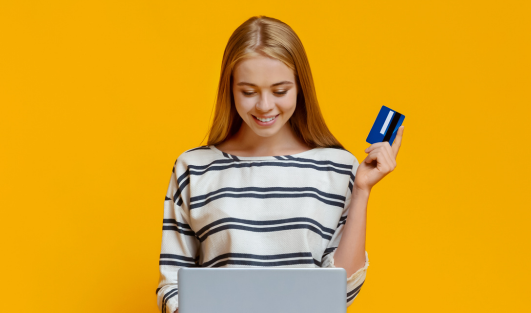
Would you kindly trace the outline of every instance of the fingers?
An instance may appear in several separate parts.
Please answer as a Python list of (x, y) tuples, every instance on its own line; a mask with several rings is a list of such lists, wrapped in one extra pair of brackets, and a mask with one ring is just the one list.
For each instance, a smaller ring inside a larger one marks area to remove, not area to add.
[(397, 132), (394, 142), (392, 146), (392, 147), (393, 152), (395, 159), (397, 155), (401, 145), (404, 128), (404, 125), (400, 126)]
[(396, 162), (391, 154), (393, 153), (389, 145), (382, 144), (378, 147), (374, 148), (368, 155), (364, 161), (369, 164), (375, 160), (377, 161), (377, 166), (378, 170), (385, 174), (391, 172), (396, 166)]
[(379, 142), (372, 144), (372, 145), (365, 149), (366, 154), (367, 153), (369, 153), (373, 150), (380, 147), (387, 145), (389, 145), (389, 143), (387, 142)]
[(391, 146), (389, 142), (380, 142), (372, 144), (372, 145), (365, 149), (365, 153), (369, 153), (375, 149), (381, 147), (388, 146), (389, 150), (394, 159), (396, 159), (396, 157), (401, 146), (404, 129), (404, 125), (403, 125), (398, 128), (396, 136), (392, 146)]
[(393, 155), (392, 149), (390, 147), (387, 149), (382, 149), (382, 156), (384, 160), (385, 158), (385, 162), (383, 162), (385, 166), (385, 169), (382, 170), (387, 173), (388, 173), (392, 171), (396, 166), (396, 162)]
[(387, 145), (382, 148), (382, 154), (390, 167), (391, 172), (396, 166), (396, 163), (393, 152), (391, 146), (387, 146)]
[(367, 156), (364, 161), (369, 164), (375, 160), (377, 159), (377, 152), (371, 151)]
[(388, 152), (389, 156), (393, 156), (392, 160), (393, 158), (394, 160), (394, 153), (390, 144), (388, 143), (390, 142), (379, 142), (372, 145), (365, 150), (366, 153), (369, 153), (377, 149), (383, 149)]

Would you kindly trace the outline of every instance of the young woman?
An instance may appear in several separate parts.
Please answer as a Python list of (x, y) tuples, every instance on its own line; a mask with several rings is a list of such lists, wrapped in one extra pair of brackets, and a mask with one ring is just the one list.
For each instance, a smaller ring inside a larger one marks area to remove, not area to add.
[(365, 280), (369, 257), (365, 249), (367, 202), (372, 187), (396, 167), (396, 157), (402, 140), (403, 126), (399, 129), (393, 146), (387, 142), (375, 143), (364, 151), (368, 154), (362, 164), (337, 141), (327, 128), (319, 108), (309, 64), (301, 41), (288, 25), (273, 18), (258, 16), (249, 19), (236, 29), (230, 38), (224, 53), (215, 114), (207, 145), (194, 148), (182, 153), (175, 162), (165, 199), (159, 285), (157, 291), (158, 305), (162, 312), (177, 312), (178, 304), (177, 270), (182, 267), (199, 266), (208, 267), (343, 267), (347, 273), (347, 306), (353, 302)]

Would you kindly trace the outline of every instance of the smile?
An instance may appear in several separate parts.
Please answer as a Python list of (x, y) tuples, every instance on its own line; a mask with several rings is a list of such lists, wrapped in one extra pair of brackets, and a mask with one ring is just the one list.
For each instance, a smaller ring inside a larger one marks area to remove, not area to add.
[(260, 125), (269, 125), (273, 124), (276, 119), (279, 115), (278, 113), (277, 115), (272, 117), (266, 118), (259, 118), (253, 115), (252, 115), (255, 121)]

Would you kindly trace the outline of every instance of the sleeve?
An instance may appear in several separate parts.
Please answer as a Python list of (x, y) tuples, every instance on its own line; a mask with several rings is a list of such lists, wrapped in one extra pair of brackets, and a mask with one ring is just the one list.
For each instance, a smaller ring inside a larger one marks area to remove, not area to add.
[[(334, 261), (334, 255), (342, 236), (344, 225), (347, 219), (355, 176), (359, 163), (354, 156), (353, 166), (351, 170), (348, 188), (347, 191), (345, 203), (338, 225), (327, 247), (324, 252), (321, 263), (321, 267), (336, 268)], [(357, 271), (347, 278), (347, 307), (351, 305), (359, 293), (362, 286), (365, 280), (367, 269), (369, 265), (368, 254), (365, 250), (365, 265)]]
[(177, 159), (174, 165), (168, 186), (164, 204), (163, 226), (162, 233), (161, 251), (159, 263), (159, 271), (160, 273), (158, 287), (156, 291), (158, 308), (163, 313), (173, 313), (178, 307), (178, 270), (182, 267), (193, 267), (198, 266), (200, 243), (190, 225), (189, 220), (189, 173), (186, 166)]

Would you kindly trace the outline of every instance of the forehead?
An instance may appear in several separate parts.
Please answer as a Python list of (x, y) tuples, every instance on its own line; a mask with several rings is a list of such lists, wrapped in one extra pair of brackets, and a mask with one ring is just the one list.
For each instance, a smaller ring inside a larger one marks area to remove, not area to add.
[(235, 83), (244, 82), (255, 84), (260, 86), (267, 87), (275, 83), (286, 80), (295, 82), (295, 77), (293, 71), (281, 61), (271, 58), (263, 56), (257, 56), (244, 59), (237, 64), (233, 71), (234, 81)]

